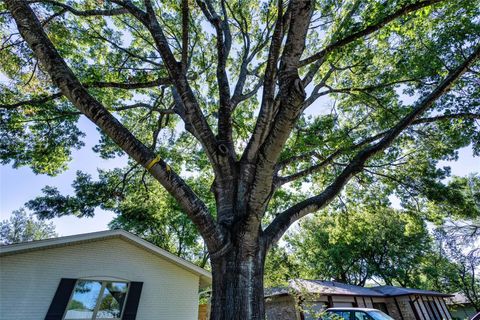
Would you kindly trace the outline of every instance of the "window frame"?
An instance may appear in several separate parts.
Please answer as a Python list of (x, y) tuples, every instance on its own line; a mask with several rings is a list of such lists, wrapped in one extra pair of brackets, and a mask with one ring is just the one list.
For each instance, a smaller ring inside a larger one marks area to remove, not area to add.
[[(83, 279), (77, 279), (75, 283), (74, 287), (71, 293), (66, 307), (63, 315), (62, 320), (122, 320), (123, 315), (128, 297), (130, 289), (130, 282), (123, 280), (112, 280), (114, 279), (106, 280), (85, 278)], [(75, 289), (80, 281), (84, 281), (101, 282), (101, 289), (100, 289), (96, 299), (96, 304), (92, 314), (92, 317), (88, 319), (82, 318), (70, 318), (66, 319), (67, 314), (68, 310), (68, 306), (69, 306), (75, 293)], [(110, 318), (97, 318), (97, 315), (102, 302), (104, 298), (102, 298), (108, 283), (123, 283), (127, 285), (126, 292), (123, 305), (122, 306), (122, 310), (120, 310), (120, 317)]]

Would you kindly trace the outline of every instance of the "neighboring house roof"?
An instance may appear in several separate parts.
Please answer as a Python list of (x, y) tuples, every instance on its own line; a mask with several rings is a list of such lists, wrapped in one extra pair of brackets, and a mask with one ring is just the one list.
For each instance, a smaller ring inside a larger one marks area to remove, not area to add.
[(310, 293), (318, 294), (331, 295), (338, 295), (361, 296), (385, 296), (381, 293), (364, 287), (346, 284), (338, 282), (332, 281), (308, 280), (296, 279), (290, 282), (290, 286), (295, 290), (301, 292), (305, 290)]
[(268, 297), (286, 295), (287, 295), (293, 292), (291, 288), (286, 286), (281, 286), (283, 287), (275, 287), (265, 288), (264, 291), (264, 297)]
[(381, 286), (369, 288), (358, 286), (332, 281), (310, 280), (300, 279), (289, 280), (289, 287), (282, 287), (267, 289), (265, 296), (267, 297), (272, 296), (285, 295), (295, 291), (300, 294), (304, 292), (312, 294), (329, 295), (356, 296), (383, 297), (409, 295), (422, 295), (448, 297), (453, 297), (451, 295), (433, 291), (398, 287), (392, 286)]
[(120, 238), (154, 254), (176, 265), (181, 268), (199, 276), (200, 280), (200, 287), (206, 287), (212, 283), (212, 278), (211, 273), (202, 268), (148, 242), (135, 235), (121, 229), (117, 229), (69, 236), (27, 242), (0, 246), (0, 257), (10, 255), (18, 254), (31, 251), (40, 250), (77, 244), (81, 243), (98, 241), (115, 238)]
[(450, 294), (446, 294), (434, 291), (417, 289), (392, 286), (379, 286), (375, 287), (370, 288), (385, 295), (386, 296), (391, 296), (414, 295), (421, 295), (436, 296), (446, 297), (450, 297), (454, 296)]

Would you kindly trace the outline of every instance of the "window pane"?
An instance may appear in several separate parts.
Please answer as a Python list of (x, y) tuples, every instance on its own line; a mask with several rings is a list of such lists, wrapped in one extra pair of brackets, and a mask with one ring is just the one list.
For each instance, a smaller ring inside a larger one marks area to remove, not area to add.
[(361, 312), (358, 311), (354, 312), (354, 319), (357, 320), (370, 320), (370, 318), (365, 312)]
[(75, 287), (73, 295), (68, 305), (66, 314), (64, 320), (72, 319), (91, 319), (93, 315), (99, 294), (102, 286), (101, 282), (95, 281), (78, 281)]
[(96, 319), (105, 319), (120, 318), (127, 291), (127, 284), (119, 282), (108, 282), (103, 293), (102, 299), (97, 313)]

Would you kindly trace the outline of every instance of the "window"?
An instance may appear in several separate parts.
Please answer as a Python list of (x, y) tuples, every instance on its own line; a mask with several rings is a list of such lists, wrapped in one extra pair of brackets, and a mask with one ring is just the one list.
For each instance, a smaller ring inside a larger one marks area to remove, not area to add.
[(354, 319), (357, 320), (371, 320), (371, 317), (366, 313), (362, 311), (355, 311), (354, 314)]
[(124, 304), (128, 289), (129, 284), (125, 282), (99, 281), (86, 280), (78, 280), (76, 284), (66, 310), (63, 320), (94, 320), (98, 319), (107, 320), (120, 320), (123, 312)]

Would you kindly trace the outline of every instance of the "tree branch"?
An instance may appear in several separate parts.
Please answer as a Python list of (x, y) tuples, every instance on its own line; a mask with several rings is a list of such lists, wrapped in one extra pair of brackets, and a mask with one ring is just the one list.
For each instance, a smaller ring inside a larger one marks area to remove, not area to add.
[(126, 82), (106, 82), (98, 81), (86, 83), (83, 85), (87, 88), (111, 88), (128, 89), (126, 90), (133, 89), (139, 89), (148, 88), (171, 85), (173, 83), (171, 79), (167, 78), (159, 78), (150, 81), (142, 82), (130, 82), (132, 83)]
[(166, 67), (178, 95), (176, 111), (181, 117), (185, 124), (186, 129), (201, 143), (209, 159), (213, 166), (214, 171), (217, 176), (222, 176), (226, 171), (231, 172), (231, 161), (234, 155), (222, 152), (212, 131), (204, 116), (196, 98), (188, 82), (186, 75), (182, 73), (181, 66), (175, 58), (170, 48), (164, 33), (156, 17), (151, 1), (147, 0), (144, 1), (147, 11), (143, 11), (130, 2), (125, 2), (116, 0), (111, 1), (124, 7), (146, 27), (152, 37)]
[(18, 103), (0, 105), (0, 109), (4, 109), (9, 110), (17, 108), (28, 105), (40, 105), (45, 103), (56, 99), (63, 96), (63, 92), (58, 92), (44, 97), (38, 98), (36, 98), (24, 101), (16, 102)]
[[(325, 158), (319, 163), (308, 168), (288, 176), (280, 177), (276, 177), (274, 180), (274, 187), (277, 188), (282, 185), (296, 180), (311, 174), (317, 172), (333, 162), (337, 158), (346, 152), (355, 150), (369, 143), (376, 141), (384, 136), (388, 132), (386, 131), (374, 135), (365, 139), (360, 142), (349, 147), (341, 148), (338, 149)], [(289, 164), (293, 162), (299, 161), (318, 154), (314, 151), (298, 156), (293, 157), (289, 159), (283, 161), (277, 165), (277, 171), (280, 170)]]
[(223, 233), (217, 226), (204, 203), (200, 200), (190, 188), (163, 160), (156, 158), (156, 155), (135, 137), (114, 117), (107, 111), (103, 105), (91, 96), (78, 80), (52, 44), (34, 13), (24, 0), (5, 0), (6, 5), (13, 17), (22, 36), (34, 53), (38, 60), (42, 64), (54, 83), (61, 91), (75, 106), (79, 110), (98, 126), (118, 145), (137, 162), (145, 167), (149, 167), (150, 172), (168, 191), (178, 202), (186, 213), (195, 224), (212, 252), (219, 250), (223, 246), (224, 240)]
[(183, 74), (186, 74), (187, 70), (188, 62), (188, 55), (189, 33), (189, 5), (188, 0), (182, 0), (182, 55), (181, 59), (182, 71)]
[(231, 115), (233, 108), (230, 95), (230, 87), (226, 67), (226, 63), (230, 52), (232, 39), (231, 32), (229, 27), (227, 14), (224, 0), (221, 1), (221, 5), (223, 13), (223, 20), (215, 10), (210, 0), (203, 1), (201, 0), (197, 0), (197, 3), (207, 19), (214, 28), (216, 32), (217, 62), (217, 67), (216, 71), (218, 88), (219, 90), (220, 104), (218, 112), (218, 136), (227, 149), (229, 153), (234, 154), (232, 135), (232, 122)]
[(256, 83), (250, 91), (246, 92), (232, 98), (232, 104), (235, 106), (239, 103), (248, 99), (252, 97), (257, 94), (258, 91), (263, 84), (263, 79), (258, 79), (257, 83)]
[[(98, 81), (82, 84), (84, 88), (114, 88), (125, 89), (129, 90), (147, 88), (160, 86), (165, 85), (170, 85), (171, 81), (167, 78), (160, 78), (151, 81), (134, 83), (110, 82), (104, 82)], [(0, 109), (1, 108), (9, 110), (28, 105), (40, 105), (64, 96), (62, 92), (58, 92), (48, 96), (17, 102), (18, 103), (0, 105)]]
[[(235, 14), (235, 10), (233, 10), (229, 7), (232, 17), (237, 23), (243, 42), (243, 50), (242, 54), (239, 74), (232, 98), (232, 108), (236, 107), (238, 103), (254, 95), (258, 89), (259, 87), (255, 86), (255, 89), (246, 94), (243, 93), (248, 74), (248, 66), (259, 50), (267, 44), (268, 40), (259, 40), (257, 44), (251, 52), (251, 43), (252, 43), (248, 27), (249, 23), (240, 9), (239, 13), (240, 17), (239, 19)], [(262, 32), (260, 39), (268, 39), (271, 31), (269, 19), (267, 18), (265, 29)], [(261, 80), (257, 83), (261, 85)], [(255, 93), (251, 94), (254, 90)]]
[(480, 44), (472, 50), (474, 51), (457, 68), (453, 69), (443, 81), (428, 95), (420, 101), (417, 104), (410, 113), (403, 118), (392, 128), (385, 134), (381, 140), (374, 144), (367, 147), (356, 154), (356, 155), (340, 174), (323, 192), (318, 195), (305, 200), (280, 213), (266, 229), (264, 234), (270, 246), (277, 241), (278, 241), (291, 224), (307, 214), (317, 211), (324, 207), (336, 197), (351, 178), (363, 170), (366, 161), (389, 146), (402, 132), (406, 128), (410, 125), (423, 113), (439, 98), (446, 92), (450, 90), (454, 83), (467, 69), (471, 65), (480, 58)]
[(242, 160), (250, 162), (254, 159), (259, 149), (265, 138), (275, 113), (274, 106), (275, 89), (277, 76), (277, 67), (280, 56), (281, 46), (283, 39), (289, 14), (288, 9), (284, 16), (283, 9), (283, 0), (277, 0), (277, 16), (268, 55), (263, 84), (262, 100), (260, 110), (253, 133), (250, 139), (242, 157)]
[(422, 124), (448, 120), (457, 119), (480, 119), (480, 114), (476, 113), (472, 113), (466, 112), (464, 113), (450, 114), (446, 114), (432, 117), (420, 118), (412, 122), (414, 123), (411, 124)]
[[(347, 23), (358, 9), (361, 3), (361, 0), (355, 0), (349, 8), (347, 4), (348, 11), (344, 14), (342, 18), (338, 20), (338, 24), (336, 27), (335, 22), (332, 28), (336, 28), (336, 30), (332, 30), (332, 35), (330, 39), (335, 39), (338, 35), (345, 27)], [(308, 86), (313, 79), (320, 68), (323, 64), (325, 60), (325, 56), (317, 60), (316, 60), (314, 64), (310, 66), (308, 71), (302, 80), (303, 85), (304, 87)], [(342, 11), (339, 15), (341, 17), (342, 15)]]
[(136, 54), (130, 50), (119, 45), (113, 41), (105, 37), (99, 32), (93, 28), (90, 29), (94, 32), (95, 32), (97, 38), (106, 42), (113, 46), (115, 48), (125, 53), (129, 56), (131, 57), (150, 64), (160, 67), (163, 65), (159, 63), (150, 59), (144, 57), (140, 55)]
[(304, 88), (298, 74), (298, 70), (300, 58), (305, 48), (305, 40), (309, 25), (313, 8), (313, 2), (308, 0), (300, 0), (296, 1), (291, 1), (289, 5), (291, 12), (288, 34), (280, 62), (279, 81), (279, 91), (278, 95), (279, 107), (278, 111), (263, 143), (258, 150), (258, 159), (249, 203), (250, 209), (254, 212), (262, 212), (266, 204), (268, 199), (272, 194), (272, 183), (275, 166), (282, 150), (301, 112), (306, 95)]

